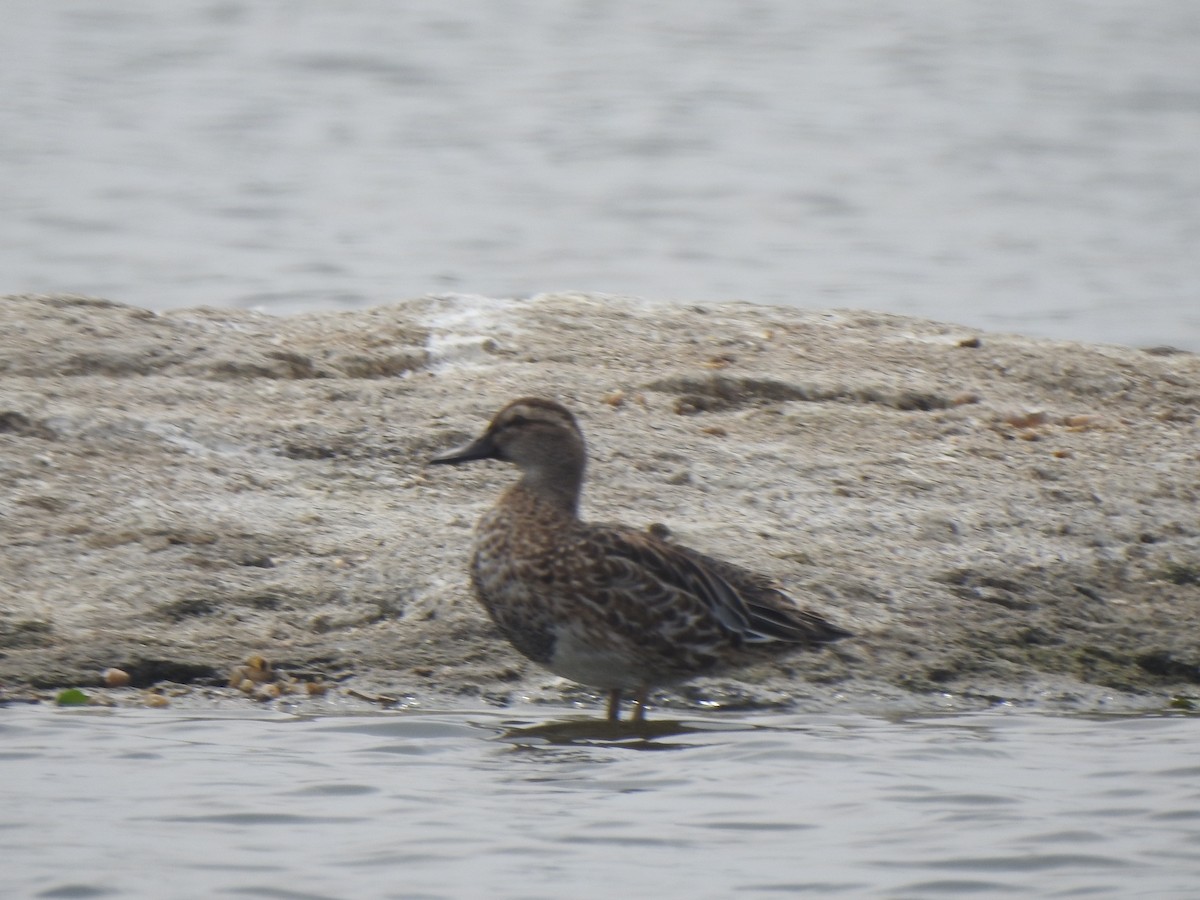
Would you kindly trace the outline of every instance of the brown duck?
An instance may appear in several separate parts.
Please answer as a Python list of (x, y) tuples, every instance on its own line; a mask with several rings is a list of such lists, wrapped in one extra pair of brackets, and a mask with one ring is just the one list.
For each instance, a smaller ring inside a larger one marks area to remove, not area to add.
[(608, 719), (619, 720), (622, 692), (632, 692), (636, 700), (634, 722), (643, 720), (648, 689), (757, 662), (802, 647), (812, 647), (845, 637), (850, 633), (801, 608), (770, 579), (630, 527), (581, 521), (577, 513), (586, 464), (585, 440), (571, 412), (554, 401), (526, 396), (503, 407), (478, 439), (433, 458), (430, 463), (456, 464), (489, 458), (509, 462), (521, 469), (521, 477), (477, 523), (471, 574), (476, 595), (507, 639), (522, 654), (560, 676), (608, 692)]

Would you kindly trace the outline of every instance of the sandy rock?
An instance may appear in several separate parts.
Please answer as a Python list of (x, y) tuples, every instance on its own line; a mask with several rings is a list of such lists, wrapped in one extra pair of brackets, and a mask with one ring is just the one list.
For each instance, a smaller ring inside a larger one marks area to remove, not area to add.
[(487, 699), (587, 697), (514, 655), (470, 597), (465, 569), (473, 521), (513, 474), (497, 463), (450, 471), (425, 469), (428, 456), (475, 433), (504, 401), (529, 393), (555, 396), (577, 411), (592, 448), (586, 515), (667, 529), (676, 540), (776, 575), (806, 604), (857, 634), (835, 648), (686, 688), (676, 701), (866, 703), (872, 698), (968, 698), (1112, 708), (1159, 706), (1200, 693), (1200, 359), (1196, 355), (1028, 339), (885, 315), (731, 305), (686, 307), (604, 296), (548, 295), (522, 301), (436, 296), (363, 311), (281, 317), (209, 308), (158, 314), (98, 299), (14, 296), (0, 300), (0, 676), (9, 696), (46, 686), (94, 684), (105, 667), (120, 665), (132, 682), (225, 683), (233, 666), (259, 652), (284, 670), (435, 704), (457, 695)]

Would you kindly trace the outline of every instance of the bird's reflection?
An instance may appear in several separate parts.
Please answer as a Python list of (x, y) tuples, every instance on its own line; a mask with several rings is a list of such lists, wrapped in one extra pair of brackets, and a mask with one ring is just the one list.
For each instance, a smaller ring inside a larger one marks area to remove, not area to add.
[(752, 727), (742, 723), (725, 723), (660, 719), (638, 721), (618, 721), (582, 716), (540, 722), (535, 724), (515, 721), (507, 724), (496, 740), (523, 747), (546, 746), (602, 746), (651, 751), (678, 750), (697, 745), (689, 742), (675, 741), (669, 739), (696, 734), (726, 731), (740, 731)]

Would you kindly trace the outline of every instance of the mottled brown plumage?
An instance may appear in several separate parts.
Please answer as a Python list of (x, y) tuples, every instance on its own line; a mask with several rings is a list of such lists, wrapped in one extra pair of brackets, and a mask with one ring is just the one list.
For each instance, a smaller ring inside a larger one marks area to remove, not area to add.
[(610, 692), (609, 719), (618, 719), (621, 692), (634, 691), (638, 701), (634, 719), (642, 719), (647, 689), (750, 663), (798, 647), (810, 647), (847, 636), (847, 632), (802, 609), (770, 579), (643, 532), (621, 526), (580, 521), (577, 510), (586, 464), (585, 442), (572, 414), (556, 402), (538, 398), (521, 398), (503, 408), (477, 440), (433, 458), (432, 463), (452, 464), (494, 458), (516, 464), (523, 474), (477, 524), (471, 574), (476, 595), (509, 641), (524, 655), (563, 677)]

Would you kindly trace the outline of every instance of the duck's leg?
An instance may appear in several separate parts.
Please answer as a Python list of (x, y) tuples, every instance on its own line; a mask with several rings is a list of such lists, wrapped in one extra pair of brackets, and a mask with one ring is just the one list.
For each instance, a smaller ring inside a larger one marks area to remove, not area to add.
[(621, 691), (618, 689), (612, 689), (609, 693), (607, 709), (607, 717), (608, 721), (616, 722), (620, 720)]
[(639, 723), (644, 722), (646, 715), (647, 697), (649, 689), (648, 686), (643, 686), (634, 694), (635, 706), (632, 721)]

